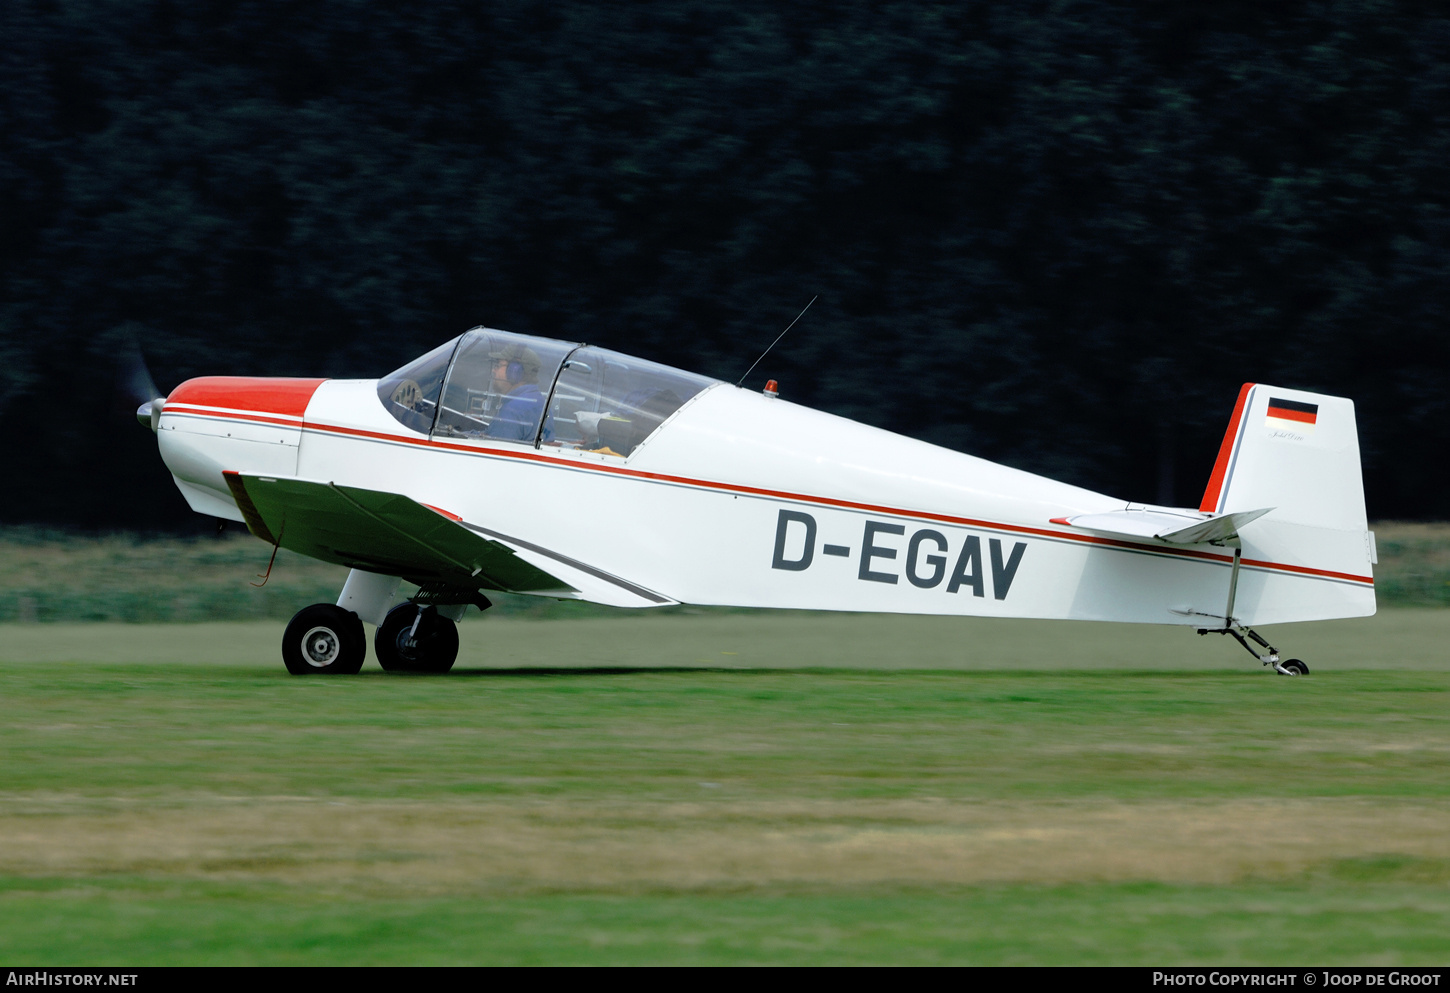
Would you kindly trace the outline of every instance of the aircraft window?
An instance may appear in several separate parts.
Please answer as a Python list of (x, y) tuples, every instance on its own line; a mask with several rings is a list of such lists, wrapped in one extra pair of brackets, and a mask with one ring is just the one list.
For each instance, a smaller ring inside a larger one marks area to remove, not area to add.
[(432, 427), (449, 362), (460, 339), (456, 338), (407, 364), (379, 381), (378, 396), (389, 412), (406, 427), (423, 434), (429, 433)]
[(536, 444), (549, 390), (565, 357), (579, 346), (575, 344), (481, 328), (468, 332), (456, 351), (445, 382), (441, 407), (433, 429), (435, 436), (486, 439)]
[(585, 347), (574, 352), (564, 364), (552, 394), (544, 444), (598, 452), (626, 458), (669, 416), (697, 393), (717, 382), (708, 378), (603, 349)]

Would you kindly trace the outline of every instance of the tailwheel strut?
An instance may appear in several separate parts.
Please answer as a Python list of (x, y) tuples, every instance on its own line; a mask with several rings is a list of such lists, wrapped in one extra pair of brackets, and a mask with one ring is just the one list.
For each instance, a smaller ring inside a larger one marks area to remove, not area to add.
[[(1290, 676), (1308, 675), (1309, 667), (1299, 659), (1291, 659), (1281, 662), (1279, 653), (1268, 641), (1250, 627), (1241, 623), (1234, 615), (1237, 582), (1239, 577), (1242, 549), (1236, 543), (1233, 548), (1233, 557), (1226, 611), (1222, 616), (1195, 611), (1180, 611), (1184, 613), (1220, 620), (1224, 623), (1220, 627), (1196, 629), (1199, 636), (1213, 633), (1230, 635), (1247, 651), (1265, 666), (1272, 666), (1278, 674)], [(1262, 655), (1250, 641), (1266, 651)]]
[[(1309, 675), (1309, 667), (1300, 659), (1289, 659), (1281, 662), (1279, 653), (1260, 635), (1252, 629), (1231, 618), (1225, 618), (1226, 626), (1221, 628), (1201, 628), (1196, 631), (1200, 636), (1213, 633), (1230, 635), (1238, 641), (1245, 649), (1265, 666), (1272, 666), (1277, 673), (1290, 676)], [(1248, 642), (1251, 640), (1265, 649), (1266, 653), (1262, 655)]]
[[(1215, 634), (1225, 634), (1231, 636), (1247, 651), (1265, 666), (1273, 666), (1278, 673), (1286, 675), (1295, 675), (1299, 674), (1280, 664), (1280, 655), (1270, 643), (1254, 630), (1232, 618), (1224, 618), (1225, 626), (1217, 628), (1197, 628), (1198, 635)], [(1262, 654), (1251, 645), (1250, 640), (1264, 649), (1266, 653)], [(1304, 666), (1299, 660), (1289, 660), (1297, 665)], [(1302, 672), (1307, 675), (1307, 666)]]

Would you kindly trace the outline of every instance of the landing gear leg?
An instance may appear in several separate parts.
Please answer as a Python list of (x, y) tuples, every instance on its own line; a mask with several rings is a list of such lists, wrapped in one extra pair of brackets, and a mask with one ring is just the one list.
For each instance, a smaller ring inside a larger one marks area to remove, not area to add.
[[(1196, 629), (1199, 636), (1213, 633), (1230, 635), (1265, 666), (1272, 666), (1277, 673), (1288, 676), (1309, 675), (1309, 667), (1300, 659), (1290, 659), (1281, 663), (1279, 653), (1269, 642), (1251, 628), (1239, 622), (1233, 615), (1242, 549), (1235, 543), (1230, 584), (1225, 614), (1221, 618), (1200, 612), (1191, 612), (1199, 616), (1214, 617), (1223, 621), (1223, 627)], [(1250, 644), (1251, 640), (1266, 651), (1262, 655)]]

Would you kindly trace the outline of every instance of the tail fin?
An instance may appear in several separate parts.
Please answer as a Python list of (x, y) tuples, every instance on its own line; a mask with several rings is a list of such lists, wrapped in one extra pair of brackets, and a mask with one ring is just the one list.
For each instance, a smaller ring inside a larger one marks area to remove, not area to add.
[(1209, 513), (1230, 513), (1268, 507), (1274, 509), (1241, 531), (1245, 572), (1239, 583), (1238, 612), (1247, 624), (1369, 615), (1375, 611), (1372, 576), (1373, 536), (1368, 532), (1354, 406), (1349, 399), (1258, 384), (1243, 384), (1199, 510)]
[(1216, 514), (1260, 507), (1276, 507), (1275, 519), (1322, 527), (1364, 531), (1366, 519), (1354, 407), (1349, 399), (1255, 384), (1244, 384), (1199, 510)]

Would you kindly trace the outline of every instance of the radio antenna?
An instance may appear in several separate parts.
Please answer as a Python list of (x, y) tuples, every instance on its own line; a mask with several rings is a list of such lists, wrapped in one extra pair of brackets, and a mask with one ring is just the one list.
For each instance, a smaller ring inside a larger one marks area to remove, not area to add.
[(750, 373), (769, 352), (799, 320), (814, 302), (820, 297), (818, 293), (781, 333), (751, 366), (736, 384), (738, 388)]

